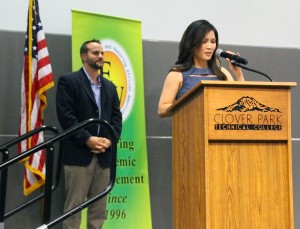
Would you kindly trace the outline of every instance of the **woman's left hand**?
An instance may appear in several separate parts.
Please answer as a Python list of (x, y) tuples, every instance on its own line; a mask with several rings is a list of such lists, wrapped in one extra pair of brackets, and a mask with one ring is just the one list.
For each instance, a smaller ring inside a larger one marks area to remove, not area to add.
[[(244, 81), (244, 78), (243, 73), (240, 67), (233, 64), (232, 63), (230, 59), (228, 58), (226, 58), (227, 61), (229, 65), (229, 67), (231, 71), (234, 75), (237, 81)], [(239, 53), (234, 53), (230, 51), (226, 51), (226, 52), (231, 54), (240, 56)]]

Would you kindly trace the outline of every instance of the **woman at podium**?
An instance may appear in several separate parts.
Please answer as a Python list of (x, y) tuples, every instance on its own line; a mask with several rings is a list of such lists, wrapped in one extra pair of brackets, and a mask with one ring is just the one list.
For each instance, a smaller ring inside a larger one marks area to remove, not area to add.
[[(184, 32), (179, 45), (179, 53), (178, 58), (174, 65), (170, 70), (165, 80), (158, 106), (158, 115), (161, 117), (167, 117), (171, 115), (166, 111), (174, 102), (177, 99), (188, 91), (194, 86), (202, 80), (224, 80), (231, 81), (235, 80), (239, 81), (243, 81), (244, 79), (243, 73), (240, 67), (233, 65), (229, 59), (227, 59), (229, 66), (229, 68), (233, 75), (226, 69), (222, 66), (216, 54), (219, 42), (218, 33), (215, 27), (206, 20), (198, 20), (191, 23)], [(228, 51), (228, 53), (233, 54), (232, 52)]]

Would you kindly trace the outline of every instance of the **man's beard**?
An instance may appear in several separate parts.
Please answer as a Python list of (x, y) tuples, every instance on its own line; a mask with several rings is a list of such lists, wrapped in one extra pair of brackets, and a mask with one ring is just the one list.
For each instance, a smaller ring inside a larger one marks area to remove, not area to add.
[(103, 66), (102, 62), (101, 64), (97, 64), (97, 62), (91, 62), (89, 61), (88, 63), (90, 67), (91, 67), (96, 70), (98, 70), (102, 69)]

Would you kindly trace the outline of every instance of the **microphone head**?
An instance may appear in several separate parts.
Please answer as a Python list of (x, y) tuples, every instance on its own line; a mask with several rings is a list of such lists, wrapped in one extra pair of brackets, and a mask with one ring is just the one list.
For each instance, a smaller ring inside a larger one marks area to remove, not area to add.
[(216, 53), (216, 56), (221, 57), (221, 53), (224, 51), (221, 49), (217, 49), (215, 53)]

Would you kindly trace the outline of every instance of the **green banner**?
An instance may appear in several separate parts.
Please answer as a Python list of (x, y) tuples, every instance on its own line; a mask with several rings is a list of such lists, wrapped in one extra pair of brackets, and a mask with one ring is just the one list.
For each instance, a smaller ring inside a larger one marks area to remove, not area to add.
[[(141, 26), (141, 21), (139, 21), (73, 10), (72, 13), (72, 62), (73, 70), (78, 70), (82, 65), (79, 54), (80, 47), (83, 42), (94, 38), (101, 40), (105, 50), (104, 58), (106, 63), (103, 69), (104, 77), (112, 81), (117, 87), (118, 93), (121, 103), (121, 109), (123, 117), (123, 128), (121, 137), (118, 144), (117, 176), (115, 185), (111, 193), (108, 194), (107, 204), (106, 221), (103, 227), (105, 229), (145, 229), (152, 228), (149, 187), (146, 136), (144, 94), (143, 67)], [(81, 229), (86, 229), (86, 214), (84, 210)]]

